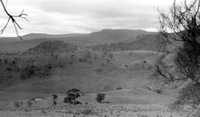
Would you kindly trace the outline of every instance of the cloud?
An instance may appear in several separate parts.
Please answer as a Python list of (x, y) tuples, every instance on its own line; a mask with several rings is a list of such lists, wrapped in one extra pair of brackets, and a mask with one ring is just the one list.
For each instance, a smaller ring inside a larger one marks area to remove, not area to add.
[[(174, 0), (113, 0), (21, 0), (13, 1), (9, 0), (7, 7), (9, 11), (13, 14), (19, 14), (23, 8), (28, 15), (28, 19), (30, 20), (30, 23), (19, 19), (17, 20), (24, 29), (19, 31), (21, 35), (22, 34), (30, 33), (34, 32), (47, 33), (71, 33), (76, 32), (86, 33), (100, 30), (104, 28), (115, 28), (138, 29), (151, 29), (155, 28), (158, 24), (158, 14), (157, 7), (166, 8), (172, 4)], [(7, 30), (9, 31), (3, 35), (15, 34), (12, 24), (10, 24)], [(6, 21), (6, 15), (0, 14), (0, 21), (2, 20)], [(0, 12), (3, 12), (1, 7)], [(3, 27), (3, 22), (0, 27)]]

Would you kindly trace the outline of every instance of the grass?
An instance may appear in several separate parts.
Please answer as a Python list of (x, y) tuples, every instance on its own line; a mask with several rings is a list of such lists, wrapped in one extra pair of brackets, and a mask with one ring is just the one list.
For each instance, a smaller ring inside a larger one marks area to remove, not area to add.
[[(41, 54), (19, 55), (10, 55), (2, 57), (6, 58), (10, 61), (17, 57), (21, 57), (21, 64), (23, 68), (28, 64), (25, 62), (31, 58), (35, 60), (39, 66), (43, 67), (46, 63), (45, 62), (51, 63), (52, 67), (50, 75), (46, 77), (40, 77), (34, 76), (26, 80), (17, 80), (10, 85), (2, 87), (1, 95), (0, 100), (13, 100), (30, 99), (34, 97), (48, 97), (51, 99), (51, 94), (61, 94), (60, 101), (58, 104), (63, 102), (62, 96), (65, 96), (66, 92), (70, 89), (74, 88), (81, 89), (82, 92), (95, 93), (85, 97), (79, 98), (84, 102), (96, 102), (95, 97), (98, 90), (107, 92), (106, 97), (105, 101), (108, 101), (112, 103), (116, 103), (125, 104), (129, 103), (136, 104), (140, 103), (145, 104), (154, 103), (160, 99), (159, 96), (155, 97), (154, 95), (157, 95), (153, 92), (149, 94), (144, 91), (137, 89), (149, 85), (150, 80), (147, 80), (152, 71), (148, 69), (138, 69), (132, 70), (118, 66), (118, 64), (130, 64), (135, 61), (140, 59), (151, 60), (155, 58), (153, 55), (149, 57), (149, 52), (142, 52), (142, 53), (131, 51), (131, 52), (136, 54), (129, 55), (130, 52), (124, 52), (126, 53), (119, 52), (115, 52), (111, 63), (106, 63), (107, 60), (103, 57), (101, 52), (91, 52), (92, 57), (87, 58), (88, 51), (79, 51), (81, 52), (69, 53), (55, 53), (58, 55), (58, 59), (54, 60), (51, 54)], [(89, 62), (79, 62), (79, 59), (86, 57)], [(170, 100), (171, 98), (164, 97), (162, 101), (166, 102)], [(123, 90), (119, 91), (115, 91), (118, 87), (122, 87)], [(59, 63), (66, 63), (63, 67), (59, 67)], [(4, 70), (4, 66), (1, 66), (0, 69)], [(75, 55), (73, 59), (71, 59), (71, 55)], [(70, 60), (74, 63), (69, 64)], [(134, 90), (129, 91), (133, 88)], [(97, 58), (94, 57), (95, 54)], [(104, 64), (102, 67), (102, 62)], [(48, 102), (51, 103), (51, 101)]]

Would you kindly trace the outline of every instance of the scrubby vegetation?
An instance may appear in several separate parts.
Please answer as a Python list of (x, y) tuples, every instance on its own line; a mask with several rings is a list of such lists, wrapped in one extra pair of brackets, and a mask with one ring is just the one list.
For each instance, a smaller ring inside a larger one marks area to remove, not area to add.
[(47, 53), (62, 52), (72, 52), (77, 50), (78, 48), (79, 47), (69, 44), (65, 43), (64, 41), (53, 40), (51, 41), (46, 41), (42, 42), (36, 46), (32, 48), (28, 49), (28, 52), (32, 52), (43, 53)]
[(154, 34), (150, 35), (145, 35), (136, 37), (139, 39), (135, 40), (122, 41), (114, 43), (103, 44), (88, 46), (87, 48), (91, 49), (95, 51), (103, 51), (108, 52), (119, 51), (136, 50), (147, 50), (156, 51), (158, 50), (156, 46), (155, 47), (156, 40), (156, 36), (158, 35), (153, 35)]

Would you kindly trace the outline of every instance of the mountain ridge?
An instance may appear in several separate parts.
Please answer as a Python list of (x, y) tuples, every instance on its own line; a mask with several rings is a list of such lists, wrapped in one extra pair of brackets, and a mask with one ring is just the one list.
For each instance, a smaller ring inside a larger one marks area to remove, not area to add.
[(53, 40), (60, 40), (65, 42), (71, 44), (82, 47), (93, 45), (102, 44), (115, 43), (128, 40), (137, 40), (139, 36), (143, 35), (152, 34), (157, 34), (154, 32), (149, 32), (142, 30), (138, 30), (120, 29), (104, 29), (102, 30), (97, 32), (93, 32), (88, 34), (81, 34), (77, 33), (73, 34), (61, 34), (57, 35), (53, 34), (35, 33), (31, 33), (23, 36), (21, 37), (25, 40), (22, 41), (16, 37), (5, 37), (7, 38), (2, 37), (0, 40), (0, 52), (14, 52), (25, 51), (30, 48), (35, 46), (44, 41)]

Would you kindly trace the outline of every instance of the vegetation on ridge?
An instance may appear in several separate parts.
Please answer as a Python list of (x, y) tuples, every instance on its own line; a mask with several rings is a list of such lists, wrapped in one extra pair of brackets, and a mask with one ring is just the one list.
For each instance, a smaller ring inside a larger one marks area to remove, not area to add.
[(52, 40), (50, 41), (46, 41), (42, 42), (36, 46), (27, 50), (30, 52), (46, 53), (61, 52), (72, 52), (77, 50), (78, 48), (79, 47), (69, 44), (65, 43), (64, 41), (56, 40)]

